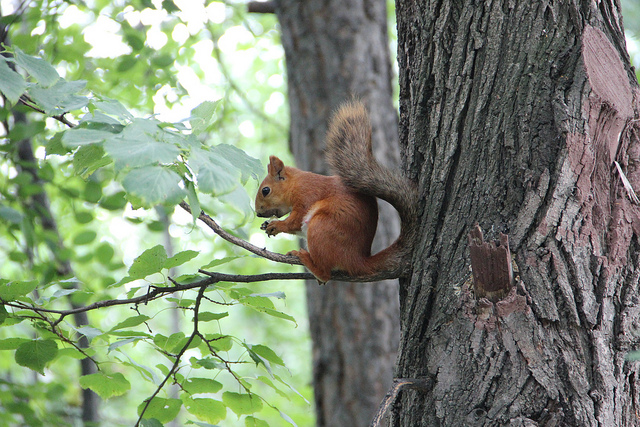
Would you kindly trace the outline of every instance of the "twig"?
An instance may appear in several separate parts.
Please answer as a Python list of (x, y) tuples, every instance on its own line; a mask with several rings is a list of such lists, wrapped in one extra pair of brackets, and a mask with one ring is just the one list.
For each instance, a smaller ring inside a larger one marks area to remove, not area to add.
[(57, 320), (50, 322), (53, 327), (57, 326), (66, 316), (82, 312), (90, 311), (101, 308), (119, 305), (136, 304), (146, 303), (159, 298), (167, 294), (194, 289), (194, 288), (205, 287), (220, 282), (233, 282), (248, 283), (272, 280), (298, 280), (313, 279), (312, 273), (270, 273), (254, 275), (240, 275), (211, 272), (199, 270), (199, 272), (208, 276), (207, 278), (188, 284), (180, 284), (170, 277), (169, 280), (175, 285), (166, 287), (151, 286), (149, 292), (139, 296), (127, 299), (116, 299), (100, 301), (88, 305), (65, 310), (48, 309), (34, 306), (17, 301), (0, 301), (3, 305), (19, 309), (30, 310), (39, 314), (44, 313), (54, 314), (60, 316)]
[[(208, 215), (203, 212), (201, 212), (198, 218), (210, 228), (215, 233), (225, 240), (235, 245), (243, 248), (250, 252), (267, 259), (278, 262), (283, 263), (301, 265), (299, 258), (294, 256), (278, 254), (256, 246), (248, 242), (234, 236), (224, 230)], [(179, 204), (183, 209), (189, 213), (192, 213), (190, 206), (184, 201)]]
[[(300, 265), (302, 264), (298, 257), (287, 255), (278, 254), (256, 246), (246, 241), (236, 237), (223, 230), (212, 218), (203, 212), (197, 217), (210, 228), (215, 233), (225, 240), (254, 254), (269, 260), (282, 263)], [(397, 279), (400, 275), (396, 272), (386, 272), (382, 271), (368, 276), (350, 276), (343, 272), (332, 272), (332, 280), (347, 282), (375, 282), (390, 279)], [(220, 281), (243, 281), (251, 282), (264, 280), (297, 279), (314, 279), (313, 275), (309, 274), (297, 276), (292, 272), (290, 277), (284, 273), (268, 273), (263, 275), (243, 276), (236, 276), (238, 280), (231, 279), (231, 275), (225, 275), (226, 279), (221, 279)], [(186, 212), (191, 213), (191, 207), (184, 201), (179, 204)], [(212, 273), (201, 271), (199, 272), (209, 275), (213, 274), (218, 275), (222, 273)]]
[(276, 6), (275, 5), (275, 1), (251, 1), (247, 3), (247, 11), (250, 13), (256, 13), (271, 14), (275, 13)]
[(399, 378), (394, 380), (392, 386), (383, 399), (376, 414), (371, 422), (370, 427), (380, 427), (384, 417), (390, 406), (394, 403), (398, 393), (404, 389), (409, 389), (427, 392), (432, 389), (434, 381), (432, 378)]
[[(44, 110), (36, 106), (30, 98), (25, 95), (20, 97), (19, 102), (35, 111), (45, 115), (48, 115)], [(66, 112), (59, 115), (50, 116), (64, 124), (70, 128), (76, 127), (76, 125), (68, 120), (65, 116)]]
[(207, 286), (201, 286), (197, 295), (194, 307), (194, 313), (193, 330), (189, 338), (180, 350), (171, 368), (165, 377), (157, 387), (154, 393), (146, 400), (143, 408), (134, 427), (138, 427), (142, 419), (152, 400), (157, 396), (168, 380), (178, 368), (182, 357), (195, 337), (200, 335), (198, 328), (198, 321), (200, 305)]

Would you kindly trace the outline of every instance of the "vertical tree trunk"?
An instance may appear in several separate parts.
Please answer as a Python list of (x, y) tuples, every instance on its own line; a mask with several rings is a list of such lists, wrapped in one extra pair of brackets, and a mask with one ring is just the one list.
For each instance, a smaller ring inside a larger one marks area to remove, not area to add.
[[(59, 260), (58, 255), (64, 247), (58, 229), (56, 221), (50, 208), (49, 198), (44, 191), (33, 195), (30, 199), (25, 201), (25, 209), (37, 212), (42, 228), (51, 233), (52, 239), (50, 243), (50, 248), (58, 264), (57, 275), (62, 278), (68, 278), (73, 277), (73, 270), (69, 260)], [(17, 158), (15, 162), (19, 169), (30, 174), (34, 183), (44, 184), (38, 174), (37, 161), (34, 154), (31, 139), (26, 139), (19, 142), (17, 149)], [(93, 391), (87, 388), (81, 390), (82, 398), (82, 408), (81, 417), (83, 424), (88, 426), (95, 425), (99, 422), (99, 409), (100, 403), (99, 396)], [(97, 369), (93, 361), (88, 358), (80, 359), (80, 376), (96, 373)], [(88, 316), (86, 312), (73, 313), (74, 321), (77, 327), (88, 325)], [(23, 113), (17, 112), (13, 114), (16, 122), (27, 123), (27, 118)], [(86, 336), (81, 336), (78, 341), (79, 348), (89, 348), (89, 342)], [(80, 307), (69, 298), (70, 306), (74, 308)], [(74, 283), (71, 287), (78, 287)]]
[[(420, 245), (415, 248), (413, 277), (401, 287), (401, 339), (397, 376), (435, 379), (429, 392), (406, 391), (393, 410), (393, 426), (517, 425), (638, 426), (638, 364), (625, 359), (627, 352), (638, 348), (637, 320), (640, 310), (638, 302), (640, 207), (631, 203), (614, 162), (618, 163), (636, 189), (640, 189), (637, 86), (626, 51), (618, 2), (510, 2), (398, 1), (401, 143), (408, 152), (408, 167), (421, 192)], [(489, 239), (497, 239), (499, 232), (507, 234), (514, 259), (515, 287), (497, 303), (473, 295), (466, 236), (477, 221)]]
[[(373, 125), (373, 139), (375, 155), (388, 165), (397, 165), (397, 114), (392, 105), (391, 68), (388, 47), (386, 4), (384, 0), (345, 1), (313, 0), (282, 0), (277, 3), (277, 13), (282, 29), (282, 39), (286, 54), (291, 122), (291, 146), (299, 168), (327, 174), (323, 153), (327, 121), (336, 107), (353, 96), (362, 99), (369, 108)], [(387, 282), (365, 284), (329, 283), (321, 288), (315, 281), (307, 284), (307, 297), (313, 347), (315, 401), (318, 426), (367, 426), (391, 381), (399, 335), (397, 282)], [(393, 208), (386, 206), (382, 211), (374, 252), (387, 246), (399, 233), (399, 225)]]

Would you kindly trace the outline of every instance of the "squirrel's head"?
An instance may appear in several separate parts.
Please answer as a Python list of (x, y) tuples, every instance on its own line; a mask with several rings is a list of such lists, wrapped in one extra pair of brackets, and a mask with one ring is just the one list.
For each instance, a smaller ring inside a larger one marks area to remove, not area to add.
[(289, 177), (284, 164), (278, 157), (270, 155), (267, 176), (262, 182), (258, 190), (255, 201), (255, 209), (258, 217), (281, 217), (286, 214), (291, 212), (292, 206), (287, 189)]

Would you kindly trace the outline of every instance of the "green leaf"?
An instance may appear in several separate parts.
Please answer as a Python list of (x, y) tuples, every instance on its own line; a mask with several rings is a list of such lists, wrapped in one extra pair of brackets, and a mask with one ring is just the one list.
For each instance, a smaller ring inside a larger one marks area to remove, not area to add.
[(146, 250), (134, 260), (128, 272), (128, 274), (130, 281), (140, 279), (152, 274), (160, 272), (164, 267), (164, 266), (167, 261), (167, 256), (165, 248), (161, 245), (158, 245)]
[(228, 312), (219, 313), (205, 312), (200, 312), (198, 316), (198, 320), (204, 322), (212, 321), (215, 320), (219, 320), (228, 316), (230, 316)]
[(170, 258), (168, 258), (164, 265), (164, 268), (169, 269), (176, 267), (185, 263), (199, 255), (199, 251), (187, 250), (179, 252)]
[(206, 357), (201, 359), (197, 359), (194, 357), (190, 358), (190, 362), (193, 368), (197, 369), (197, 368), (201, 367), (208, 370), (223, 370), (227, 367), (221, 362), (216, 359), (210, 357)]
[(27, 84), (22, 76), (10, 68), (5, 57), (0, 54), (0, 91), (12, 104), (16, 104), (21, 96), (26, 90)]
[(227, 391), (223, 393), (222, 399), (223, 403), (239, 416), (245, 414), (252, 414), (261, 410), (263, 406), (262, 400), (259, 399), (256, 395), (250, 394), (244, 394)]
[(102, 113), (98, 111), (94, 111), (94, 112), (86, 114), (81, 118), (80, 123), (84, 123), (91, 122), (111, 125), (116, 126), (122, 126), (122, 123), (118, 120), (112, 117)]
[(21, 296), (25, 296), (37, 288), (38, 282), (34, 280), (35, 281), (12, 281), (10, 282), (4, 279), (0, 279), (0, 299), (4, 301), (9, 301), (14, 300)]
[(235, 189), (228, 193), (220, 196), (219, 200), (231, 206), (243, 216), (242, 220), (246, 221), (253, 218), (254, 212), (253, 201), (249, 197), (246, 190), (243, 186), (237, 186)]
[(233, 256), (229, 257), (225, 257), (220, 259), (215, 259), (213, 260), (209, 263), (201, 267), (201, 269), (207, 269), (221, 265), (227, 263), (236, 259), (240, 258), (240, 256)]
[(61, 79), (50, 88), (45, 88), (38, 86), (33, 86), (28, 89), (29, 93), (38, 106), (40, 106), (47, 114), (51, 115), (78, 109), (85, 107), (89, 101), (88, 97), (75, 95), (76, 93), (84, 89), (86, 85), (86, 81), (74, 81), (68, 82)]
[(195, 107), (191, 112), (191, 117), (189, 121), (191, 125), (193, 134), (198, 135), (208, 129), (215, 121), (215, 113), (220, 101), (206, 101)]
[(255, 345), (245, 344), (245, 347), (249, 349), (256, 354), (262, 359), (281, 366), (285, 366), (284, 361), (270, 348), (264, 345), (259, 344)]
[(297, 424), (286, 414), (279, 410), (279, 415), (285, 420), (295, 427), (297, 427)]
[(84, 389), (90, 389), (100, 396), (104, 400), (111, 398), (109, 397), (119, 396), (124, 394), (131, 389), (131, 384), (124, 376), (124, 375), (118, 372), (109, 375), (102, 372), (81, 376), (79, 380), (80, 386)]
[[(177, 416), (182, 406), (182, 401), (178, 399), (170, 399), (158, 397), (154, 397), (147, 408), (143, 417), (144, 418), (152, 419), (154, 418), (163, 424), (174, 420)], [(142, 402), (138, 407), (138, 415), (140, 415), (147, 402)]]
[(154, 335), (154, 343), (163, 349), (170, 353), (176, 353), (182, 349), (188, 340), (184, 333), (180, 332), (171, 334), (169, 337), (165, 337), (160, 334)]
[(93, 103), (95, 107), (108, 114), (118, 117), (119, 119), (129, 121), (133, 119), (134, 117), (119, 101), (103, 97), (101, 101), (94, 101)]
[(72, 148), (95, 143), (101, 142), (114, 137), (114, 133), (108, 130), (90, 129), (77, 127), (72, 129), (65, 131), (62, 137), (63, 145)]
[(4, 219), (4, 220), (14, 224), (20, 224), (23, 219), (23, 214), (20, 212), (8, 206), (0, 206), (0, 218)]
[(172, 205), (177, 204), (186, 196), (186, 191), (179, 186), (182, 179), (178, 174), (166, 168), (159, 166), (147, 166), (141, 168), (132, 170), (125, 177), (122, 184), (126, 191), (136, 197), (140, 198), (143, 203), (147, 206), (153, 206), (159, 204), (167, 204)]
[(44, 368), (48, 362), (54, 359), (58, 351), (57, 343), (53, 340), (32, 340), (22, 344), (16, 349), (15, 356), (15, 360), (19, 365), (27, 367), (43, 375), (44, 375)]
[(99, 262), (103, 265), (109, 265), (109, 264), (115, 253), (115, 251), (111, 244), (107, 242), (103, 242), (98, 245), (95, 251), (96, 258), (98, 262)]
[(242, 172), (242, 182), (245, 183), (249, 176), (253, 177), (257, 180), (259, 176), (263, 174), (264, 169), (260, 161), (248, 155), (242, 150), (234, 146), (226, 144), (220, 144), (210, 148), (214, 156), (220, 156), (232, 164)]
[(15, 57), (16, 63), (22, 67), (44, 87), (49, 87), (56, 83), (61, 78), (53, 66), (43, 59), (24, 54), (17, 46), (15, 49)]
[(182, 384), (182, 388), (187, 392), (192, 395), (202, 393), (216, 393), (222, 389), (223, 385), (219, 382), (215, 380), (207, 378), (189, 378)]
[(115, 161), (117, 169), (129, 168), (133, 168), (150, 165), (165, 164), (175, 163), (180, 152), (176, 145), (161, 140), (168, 134), (158, 127), (159, 121), (152, 119), (136, 119), (123, 130), (121, 138), (113, 139), (106, 142), (104, 146), (106, 151)]
[(102, 335), (103, 333), (102, 331), (94, 327), (88, 326), (83, 326), (81, 327), (75, 328), (76, 331), (81, 334), (85, 336), (89, 341), (90, 342), (96, 337)]
[(64, 155), (68, 153), (71, 150), (62, 144), (62, 140), (63, 132), (58, 132), (51, 138), (47, 141), (46, 146), (46, 155), (47, 157), (53, 154)]
[(115, 331), (121, 329), (134, 327), (139, 325), (150, 319), (150, 317), (145, 315), (136, 315), (138, 316), (133, 316), (119, 323), (109, 331)]
[(194, 223), (196, 222), (200, 214), (201, 210), (201, 206), (196, 192), (194, 183), (191, 181), (186, 181), (186, 186), (188, 202), (190, 207), (191, 211), (192, 218)]
[(74, 213), (74, 217), (77, 223), (80, 224), (87, 224), (93, 221), (94, 217), (93, 213), (89, 211), (75, 211)]
[(19, 338), (16, 337), (12, 338), (8, 338), (0, 340), (0, 350), (15, 350), (23, 344), (31, 341), (31, 340), (24, 338)]
[(140, 427), (161, 427), (165, 426), (161, 422), (154, 418), (149, 419), (143, 418), (140, 422)]
[(201, 398), (193, 399), (183, 394), (183, 402), (187, 411), (201, 420), (209, 423), (214, 424), (226, 418), (226, 407), (222, 402), (212, 399), (207, 399)]
[(206, 334), (206, 339), (209, 344), (213, 348), (218, 351), (229, 351), (233, 345), (233, 341), (232, 336), (222, 334), (214, 333), (212, 334)]
[(127, 203), (125, 196), (125, 191), (120, 191), (110, 195), (105, 196), (100, 200), (99, 204), (102, 208), (113, 211), (123, 209)]
[(189, 165), (196, 174), (197, 184), (200, 191), (215, 195), (219, 195), (229, 193), (239, 185), (240, 179), (240, 172), (230, 162), (208, 150), (200, 149), (194, 149), (189, 158)]
[(266, 293), (256, 293), (249, 295), (253, 297), (257, 296), (260, 297), (265, 297), (269, 298), (274, 297), (280, 299), (286, 299), (286, 297), (285, 293), (281, 291), (276, 291), (278, 292)]
[(113, 161), (110, 158), (105, 156), (104, 148), (97, 144), (90, 144), (88, 145), (82, 145), (76, 152), (73, 157), (74, 172), (86, 179), (99, 168), (108, 165)]
[(245, 419), (245, 427), (269, 427), (268, 423), (262, 420), (256, 418), (252, 416), (247, 416)]
[(0, 325), (2, 325), (9, 316), (9, 314), (6, 310), (5, 306), (4, 305), (0, 305)]
[(257, 311), (262, 312), (271, 316), (274, 317), (290, 321), (297, 325), (295, 318), (291, 316), (281, 312), (274, 309), (255, 307), (250, 307)]
[(88, 244), (92, 242), (96, 239), (97, 235), (96, 231), (90, 230), (86, 230), (79, 232), (73, 239), (73, 244), (79, 246)]

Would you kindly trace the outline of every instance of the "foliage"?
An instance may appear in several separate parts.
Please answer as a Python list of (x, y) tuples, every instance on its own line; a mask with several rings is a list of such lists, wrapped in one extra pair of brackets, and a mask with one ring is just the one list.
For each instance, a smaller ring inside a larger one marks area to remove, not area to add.
[[(227, 245), (213, 242), (194, 225), (201, 208), (230, 225), (240, 237), (252, 237), (241, 226), (252, 218), (250, 195), (264, 169), (246, 150), (262, 158), (275, 140), (285, 140), (282, 105), (277, 102), (282, 89), (282, 62), (265, 47), (275, 37), (273, 17), (249, 18), (239, 5), (209, 2), (206, 7), (223, 18), (203, 20), (199, 29), (190, 28), (184, 11), (171, 1), (153, 2), (143, 0), (125, 3), (38, 2), (1, 20), (9, 26), (10, 46), (0, 60), (0, 90), (6, 101), (0, 113), (7, 134), (0, 144), (0, 266), (0, 404), (7, 424), (68, 425), (79, 419), (80, 387), (93, 390), (103, 400), (103, 424), (133, 424), (139, 415), (142, 425), (161, 425), (177, 418), (201, 425), (221, 423), (255, 425), (309, 423), (308, 387), (298, 392), (280, 350), (263, 342), (266, 327), (277, 341), (294, 332), (297, 322), (283, 308), (284, 292), (277, 288), (218, 281), (197, 273), (199, 268), (231, 267), (250, 275), (266, 266)], [(94, 46), (86, 41), (89, 30), (69, 21), (69, 13), (92, 22), (108, 18), (126, 53), (113, 57), (91, 57)], [(221, 42), (242, 28), (247, 37), (233, 48), (240, 52), (251, 48), (255, 57), (246, 74), (252, 76), (247, 90), (240, 90), (225, 68)], [(204, 99), (179, 76), (191, 69), (198, 80), (212, 80), (210, 73), (191, 59), (204, 47), (211, 46), (217, 69), (210, 98)], [(89, 357), (99, 371), (77, 378), (75, 361)], [(169, 246), (157, 243), (170, 232), (181, 237), (179, 250), (174, 255)], [(189, 217), (174, 206), (187, 199), (195, 215)], [(160, 26), (146, 25), (144, 15), (162, 14)], [(77, 324), (74, 314), (88, 312), (89, 324)], [(150, 34), (165, 34), (164, 45), (154, 45)], [(28, 370), (44, 375), (45, 382), (27, 374)], [(307, 409), (299, 410), (287, 402), (291, 399)], [(35, 157), (24, 156), (29, 146)], [(176, 269), (188, 273), (175, 278)], [(175, 329), (181, 318), (186, 324)]]

